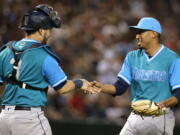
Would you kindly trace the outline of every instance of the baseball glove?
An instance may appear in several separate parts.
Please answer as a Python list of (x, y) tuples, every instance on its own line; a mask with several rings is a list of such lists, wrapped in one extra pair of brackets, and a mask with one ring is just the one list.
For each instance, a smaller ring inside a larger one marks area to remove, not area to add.
[(157, 103), (154, 102), (149, 100), (137, 100), (139, 101), (132, 102), (131, 105), (132, 108), (135, 113), (142, 115), (149, 116), (154, 116), (152, 115), (158, 116), (165, 113), (165, 108), (160, 108)]

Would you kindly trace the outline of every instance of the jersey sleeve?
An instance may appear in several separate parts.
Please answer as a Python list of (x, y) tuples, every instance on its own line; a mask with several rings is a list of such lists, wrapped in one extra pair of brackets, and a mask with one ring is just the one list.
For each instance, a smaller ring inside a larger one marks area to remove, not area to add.
[(132, 78), (131, 73), (131, 69), (130, 64), (128, 58), (128, 54), (125, 59), (122, 67), (119, 73), (118, 72), (118, 77), (122, 78), (124, 81), (130, 85), (131, 83)]
[(42, 69), (43, 74), (46, 78), (49, 84), (53, 87), (55, 87), (59, 85), (67, 80), (67, 77), (61, 68), (58, 64), (55, 59), (54, 60), (51, 56), (47, 56), (47, 57), (44, 62)]
[(180, 88), (180, 58), (176, 60), (172, 65), (169, 72), (170, 76), (170, 83), (172, 87), (172, 90), (179, 88)]
[(0, 75), (0, 84), (4, 82), (3, 81)]

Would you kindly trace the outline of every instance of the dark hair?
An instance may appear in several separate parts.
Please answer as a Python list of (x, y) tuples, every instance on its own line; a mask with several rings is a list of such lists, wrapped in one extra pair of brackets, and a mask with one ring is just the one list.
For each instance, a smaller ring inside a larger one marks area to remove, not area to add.
[(33, 34), (38, 31), (36, 30), (25, 30), (26, 34), (29, 35)]

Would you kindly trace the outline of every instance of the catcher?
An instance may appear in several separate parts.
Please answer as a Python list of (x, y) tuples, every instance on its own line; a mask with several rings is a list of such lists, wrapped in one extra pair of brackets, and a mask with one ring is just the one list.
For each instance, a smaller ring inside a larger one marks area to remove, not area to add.
[[(9, 42), (1, 48), (0, 53), (0, 83), (5, 85), (2, 98), (2, 111), (0, 115), (0, 135), (52, 135), (51, 129), (48, 121), (44, 114), (44, 108), (47, 104), (47, 94), (48, 86), (50, 85), (60, 94), (68, 93), (72, 91), (76, 88), (81, 88), (82, 91), (90, 90), (90, 84), (85, 80), (68, 80), (66, 75), (58, 64), (60, 61), (59, 57), (55, 54), (47, 44), (47, 40), (48, 40), (52, 33), (52, 28), (60, 28), (61, 24), (60, 18), (58, 14), (51, 6), (42, 4), (37, 6), (24, 14), (20, 27), (25, 33), (25, 38), (19, 41)], [(92, 89), (96, 91), (93, 87)]]
[(92, 82), (91, 84), (102, 89), (102, 92), (114, 95), (120, 95), (124, 93), (129, 86), (130, 86), (132, 105), (131, 103), (132, 112), (128, 118), (126, 123), (120, 133), (120, 135), (173, 135), (173, 131), (175, 123), (175, 120), (173, 112), (169, 107), (176, 105), (180, 99), (180, 79), (178, 79), (177, 74), (179, 70), (175, 62), (178, 57), (176, 53), (172, 51), (160, 43), (160, 37), (162, 32), (160, 23), (155, 18), (147, 17), (143, 17), (136, 26), (130, 26), (129, 28), (135, 32), (136, 32), (136, 36), (137, 44), (139, 49), (128, 53), (123, 64), (122, 68), (118, 74), (117, 81), (113, 84), (104, 84), (97, 81)]

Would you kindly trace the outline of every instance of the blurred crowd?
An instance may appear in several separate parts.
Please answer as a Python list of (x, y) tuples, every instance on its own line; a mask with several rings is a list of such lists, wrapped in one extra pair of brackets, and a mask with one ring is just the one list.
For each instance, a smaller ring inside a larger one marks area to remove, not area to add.
[[(163, 31), (161, 38), (163, 44), (180, 54), (180, 20), (178, 19), (180, 16), (180, 0), (97, 0), (37, 0), (0, 0), (0, 43), (1, 45), (10, 40), (20, 40), (23, 36), (23, 32), (18, 29), (18, 25), (23, 14), (35, 5), (44, 3), (49, 4), (57, 10), (61, 16), (62, 22), (62, 28), (54, 30), (52, 37), (49, 43), (60, 57), (61, 61), (60, 65), (70, 79), (83, 78), (90, 80), (97, 80), (106, 83), (114, 83), (123, 61), (127, 53), (128, 52), (136, 48), (135, 38), (135, 34), (128, 30), (128, 26), (137, 24), (138, 20), (142, 17), (146, 16), (150, 17), (154, 17), (162, 23)], [(51, 88), (49, 88), (49, 105), (47, 109), (47, 114), (49, 118), (58, 120), (67, 119), (106, 119), (117, 122), (123, 122), (130, 113), (130, 101), (129, 90), (122, 96), (115, 97), (104, 94), (94, 95), (83, 93), (78, 90), (72, 93), (64, 95), (59, 95)], [(176, 109), (176, 118), (180, 120), (180, 109)]]

